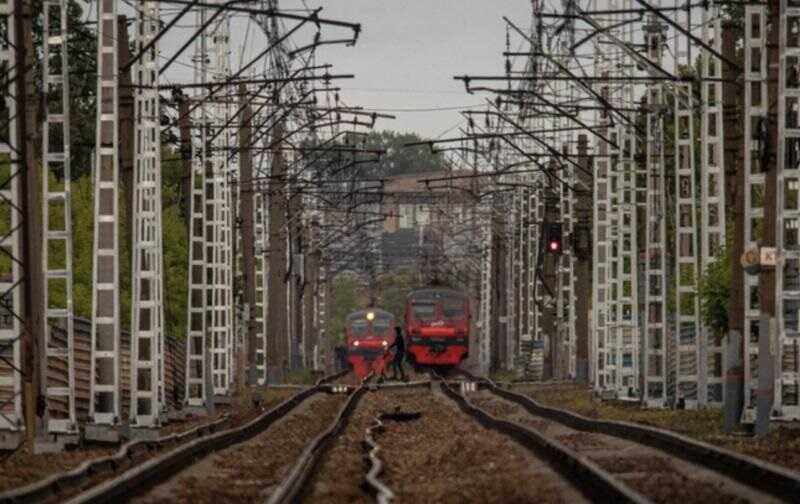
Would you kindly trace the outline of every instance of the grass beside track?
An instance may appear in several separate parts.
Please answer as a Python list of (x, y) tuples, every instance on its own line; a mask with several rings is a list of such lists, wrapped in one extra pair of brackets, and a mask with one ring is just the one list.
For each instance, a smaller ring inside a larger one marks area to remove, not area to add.
[(628, 404), (615, 401), (600, 402), (592, 399), (591, 391), (588, 387), (580, 385), (553, 385), (515, 387), (515, 391), (523, 393), (542, 403), (575, 412), (587, 417), (633, 422), (673, 431), (702, 441), (729, 449), (795, 470), (800, 472), (800, 428), (792, 428), (777, 424), (767, 436), (758, 438), (727, 434), (722, 431), (722, 410), (710, 408), (693, 410), (647, 409), (635, 404)]
[[(0, 492), (6, 491), (33, 483), (55, 474), (73, 469), (86, 461), (111, 455), (117, 451), (118, 447), (83, 446), (60, 454), (33, 454), (23, 447), (13, 453), (0, 457)], [(184, 432), (215, 420), (224, 414), (229, 414), (231, 419), (228, 425), (239, 425), (254, 418), (263, 411), (272, 407), (296, 393), (296, 390), (286, 389), (249, 389), (237, 397), (230, 407), (218, 407), (216, 417), (193, 417), (180, 421), (170, 422), (161, 429), (162, 435)], [(150, 454), (154, 456), (160, 452), (153, 450)], [(260, 407), (254, 407), (258, 399)]]

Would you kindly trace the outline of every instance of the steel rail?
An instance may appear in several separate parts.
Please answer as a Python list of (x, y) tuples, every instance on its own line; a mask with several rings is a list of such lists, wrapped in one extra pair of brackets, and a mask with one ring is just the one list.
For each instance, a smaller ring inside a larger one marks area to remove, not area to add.
[(478, 379), (480, 385), (496, 396), (514, 403), (522, 407), (531, 414), (561, 423), (566, 426), (580, 431), (604, 434), (645, 445), (669, 453), (678, 458), (713, 470), (746, 485), (782, 499), (795, 500), (800, 492), (800, 474), (777, 465), (693, 439), (675, 432), (635, 423), (614, 420), (592, 419), (566, 410), (544, 405), (525, 395), (501, 388), (490, 380)]
[[(651, 503), (649, 499), (617, 479), (598, 465), (568, 448), (561, 443), (516, 423), (496, 418), (482, 409), (475, 406), (445, 380), (441, 380), (439, 384), (443, 394), (456, 403), (460, 410), (476, 420), (485, 428), (501, 433), (513, 439), (536, 455), (551, 463), (560, 475), (573, 483), (576, 489), (591, 501), (598, 502), (633, 503), (640, 504)], [(462, 373), (470, 377), (469, 373)]]
[[(328, 429), (311, 442), (297, 461), (288, 475), (266, 501), (269, 504), (280, 504), (301, 502), (311, 487), (310, 483), (321, 461), (332, 446), (333, 441), (340, 435), (348, 423), (359, 402), (368, 391), (375, 391), (384, 389), (425, 388), (430, 387), (432, 382), (428, 380), (422, 380), (406, 383), (389, 383), (379, 384), (366, 382), (373, 376), (369, 375), (359, 387), (351, 390), (348, 386), (349, 397)], [(390, 502), (385, 500), (377, 499), (381, 502)], [(365, 478), (369, 482), (370, 474)]]
[(352, 391), (329, 428), (313, 440), (306, 448), (287, 476), (279, 485), (266, 502), (270, 504), (286, 504), (300, 502), (311, 488), (310, 482), (323, 458), (329, 451), (334, 441), (343, 431), (361, 399), (369, 389), (363, 382), (359, 387)]
[(34, 503), (48, 501), (63, 492), (79, 488), (94, 476), (105, 472), (114, 473), (138, 452), (179, 444), (174, 449), (127, 470), (115, 478), (103, 482), (74, 497), (70, 502), (114, 502), (124, 500), (133, 493), (142, 491), (182, 470), (207, 454), (246, 440), (267, 429), (276, 421), (285, 416), (308, 398), (331, 387), (329, 383), (347, 374), (347, 370), (319, 379), (315, 385), (302, 391), (244, 425), (220, 431), (221, 427), (231, 419), (227, 415), (211, 423), (203, 425), (186, 432), (173, 434), (154, 440), (139, 440), (126, 443), (113, 455), (86, 461), (76, 468), (57, 474), (23, 487), (0, 493), (0, 504)]
[(87, 461), (72, 470), (53, 475), (47, 478), (22, 487), (4, 492), (0, 494), (0, 504), (44, 502), (51, 499), (60, 493), (73, 488), (77, 488), (95, 475), (106, 472), (115, 472), (126, 460), (131, 458), (141, 451), (148, 451), (155, 447), (161, 447), (179, 443), (196, 437), (200, 438), (212, 434), (229, 421), (230, 417), (226, 415), (211, 423), (199, 426), (186, 432), (173, 434), (154, 441), (139, 440), (126, 443), (114, 454), (104, 457)]

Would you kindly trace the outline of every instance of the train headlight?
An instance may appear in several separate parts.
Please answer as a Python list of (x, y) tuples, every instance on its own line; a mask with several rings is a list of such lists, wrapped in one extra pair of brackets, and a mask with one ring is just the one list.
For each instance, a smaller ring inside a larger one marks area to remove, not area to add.
[(366, 314), (366, 317), (368, 321), (373, 321), (375, 317), (375, 313), (371, 311)]
[(387, 347), (388, 346), (388, 342), (384, 340), (384, 341), (381, 342), (381, 343), (383, 347)]
[(360, 345), (360, 341), (357, 340), (353, 342), (353, 344), (356, 348), (357, 347)]

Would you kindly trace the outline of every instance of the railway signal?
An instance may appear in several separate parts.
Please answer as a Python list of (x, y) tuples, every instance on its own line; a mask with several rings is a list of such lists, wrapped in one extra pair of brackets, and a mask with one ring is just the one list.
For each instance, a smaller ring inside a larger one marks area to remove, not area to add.
[(559, 255), (563, 253), (562, 227), (562, 223), (548, 223), (545, 228), (546, 250), (549, 254)]

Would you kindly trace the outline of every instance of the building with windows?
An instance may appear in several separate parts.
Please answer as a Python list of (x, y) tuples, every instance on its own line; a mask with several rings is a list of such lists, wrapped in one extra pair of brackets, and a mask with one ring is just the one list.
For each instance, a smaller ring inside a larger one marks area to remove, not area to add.
[[(460, 253), (460, 247), (453, 247), (453, 237), (458, 234), (458, 229), (468, 223), (472, 198), (468, 190), (471, 179), (458, 177), (469, 173), (457, 172), (432, 171), (403, 175), (387, 178), (384, 183), (384, 196), (380, 211), (386, 216), (384, 221), (381, 251), (383, 266), (387, 269), (399, 267), (419, 267), (433, 259), (441, 260), (450, 255)], [(448, 176), (455, 177), (449, 181), (430, 181)]]

